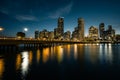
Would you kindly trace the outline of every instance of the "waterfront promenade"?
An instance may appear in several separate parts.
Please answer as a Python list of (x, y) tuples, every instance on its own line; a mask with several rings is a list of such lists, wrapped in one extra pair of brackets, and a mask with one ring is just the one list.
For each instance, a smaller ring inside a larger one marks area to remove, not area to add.
[(13, 38), (15, 39), (11, 38), (13, 39), (7, 38), (3, 38), (5, 39), (0, 39), (0, 45), (16, 45), (25, 44), (23, 45), (30, 44), (38, 44), (42, 45), (47, 44), (74, 44), (76, 43), (80, 44), (78, 43), (85, 44), (90, 44), (97, 43), (95, 44), (104, 43), (111, 43), (116, 44), (120, 43), (120, 41), (116, 42), (106, 41), (80, 41), (66, 40), (46, 40), (32, 39), (19, 39)]

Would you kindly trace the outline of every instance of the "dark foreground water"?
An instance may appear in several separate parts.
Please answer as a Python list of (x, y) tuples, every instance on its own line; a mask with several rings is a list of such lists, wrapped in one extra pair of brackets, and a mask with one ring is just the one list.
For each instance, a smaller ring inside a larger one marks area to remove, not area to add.
[(63, 45), (50, 47), (42, 48), (31, 48), (25, 49), (22, 47), (17, 50), (16, 49), (5, 51), (0, 50), (0, 80), (77, 80), (95, 80), (93, 79), (100, 80), (120, 80), (120, 45), (110, 44), (69, 44), (67, 45)]

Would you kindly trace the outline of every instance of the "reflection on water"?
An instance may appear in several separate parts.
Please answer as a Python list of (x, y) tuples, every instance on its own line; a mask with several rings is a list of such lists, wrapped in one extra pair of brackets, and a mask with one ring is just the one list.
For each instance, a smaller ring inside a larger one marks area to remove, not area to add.
[(22, 61), (21, 67), (22, 73), (23, 75), (27, 74), (29, 65), (29, 56), (27, 51), (21, 53), (22, 55), (23, 63)]
[(22, 62), (21, 58), (21, 54), (17, 54), (16, 59), (16, 70), (19, 70), (21, 66), (21, 60)]
[[(101, 64), (103, 62), (111, 63), (112, 61), (113, 52), (112, 51), (112, 45), (110, 44), (72, 44), (74, 45), (67, 44), (69, 45), (55, 46), (47, 48), (43, 48), (43, 50), (37, 49), (36, 52), (36, 59), (38, 64), (40, 60), (41, 57), (43, 62), (44, 63), (46, 63), (48, 60), (53, 59), (51, 60), (57, 59), (57, 60), (59, 63), (62, 62), (62, 61), (64, 57), (69, 60), (71, 58), (72, 58), (73, 55), (74, 59), (75, 60), (79, 59), (80, 60), (84, 60), (84, 58), (89, 62), (91, 62), (93, 64), (97, 63), (99, 60)], [(30, 64), (31, 64), (32, 59), (33, 55), (32, 57), (32, 51), (29, 52)], [(41, 54), (43, 55), (41, 56), (40, 54)], [(43, 52), (41, 53), (39, 52)]]
[(3, 73), (5, 69), (4, 67), (5, 67), (4, 63), (4, 59), (0, 59), (0, 80), (2, 79)]
[(56, 51), (57, 58), (59, 63), (62, 61), (63, 57), (63, 47), (61, 46), (57, 46), (55, 51)]
[[(5, 76), (3, 75), (9, 75), (4, 71), (11, 69), (9, 68), (6, 69), (6, 67), (10, 67), (12, 65), (16, 66), (15, 67), (16, 73), (19, 71), (20, 72), (19, 75), (20, 75), (26, 80), (27, 80), (26, 77), (27, 75), (28, 77), (33, 75), (36, 76), (36, 74), (40, 73), (39, 77), (42, 74), (46, 74), (49, 72), (48, 76), (53, 70), (54, 75), (58, 73), (59, 74), (59, 71), (60, 71), (60, 74), (66, 74), (64, 73), (65, 71), (63, 70), (66, 70), (66, 72), (72, 69), (74, 71), (72, 72), (76, 72), (74, 70), (78, 71), (82, 67), (78, 67), (84, 65), (89, 67), (90, 65), (95, 66), (100, 66), (111, 65), (109, 66), (116, 64), (120, 66), (119, 64), (120, 62), (120, 55), (119, 53), (120, 49), (120, 45), (108, 44), (69, 44), (67, 45), (60, 45), (48, 47), (43, 47), (35, 49), (34, 48), (30, 50), (31, 49), (29, 49), (25, 51), (19, 52), (16, 55), (15, 53), (15, 57), (11, 57), (16, 59), (11, 59), (4, 57), (6, 58), (0, 58), (0, 79), (3, 79), (1, 78)], [(9, 62), (8, 59), (14, 61), (11, 61), (10, 66), (8, 63), (5, 62)], [(46, 68), (45, 64), (46, 65), (47, 63), (47, 68)], [(113, 63), (113, 61), (115, 62), (116, 60), (116, 63)], [(37, 62), (37, 66), (36, 68), (36, 64)], [(62, 68), (61, 66), (62, 64)], [(52, 65), (52, 69), (51, 67)], [(86, 70), (88, 70), (87, 68)], [(67, 74), (69, 74), (68, 72)], [(20, 80), (19, 78), (18, 80)], [(6, 65), (7, 63), (7, 66)], [(45, 66), (45, 69), (44, 67)]]
[(33, 52), (31, 51), (29, 51), (29, 63), (31, 66), (33, 57)]
[(36, 56), (37, 63), (39, 63), (40, 59), (40, 49), (38, 47), (37, 51)]
[(44, 48), (43, 50), (42, 59), (43, 63), (46, 63), (48, 61), (50, 53), (49, 52), (49, 48)]
[(77, 59), (77, 44), (74, 44), (74, 58)]
[(90, 59), (91, 63), (96, 63), (98, 58), (98, 53), (99, 49), (98, 51), (98, 46), (94, 44), (93, 44), (89, 46), (90, 50), (89, 48), (90, 55), (88, 52)]
[(67, 50), (66, 53), (69, 60), (70, 58), (70, 51), (71, 47), (70, 49), (70, 44), (64, 46), (66, 46), (65, 49)]
[(80, 61), (83, 61), (84, 59), (84, 52), (85, 54), (84, 48), (84, 44), (77, 44), (77, 49), (78, 47), (77, 52), (78, 55), (77, 56)]
[(100, 56), (99, 54), (100, 60), (103, 64), (104, 62), (108, 63), (112, 63), (113, 59), (111, 58), (113, 58), (112, 45), (113, 44), (100, 44), (99, 52)]

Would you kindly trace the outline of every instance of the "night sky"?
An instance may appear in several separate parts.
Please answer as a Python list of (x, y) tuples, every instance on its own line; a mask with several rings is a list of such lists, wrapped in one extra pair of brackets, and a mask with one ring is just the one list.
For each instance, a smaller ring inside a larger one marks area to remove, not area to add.
[(77, 25), (77, 19), (80, 17), (84, 18), (85, 24), (85, 34), (88, 35), (88, 28), (93, 25), (94, 26), (98, 27), (101, 22), (104, 22), (107, 30), (108, 25), (112, 25), (114, 29), (115, 29), (117, 34), (120, 34), (119, 29), (120, 31), (120, 0), (0, 0), (0, 27), (1, 25), (4, 29), (4, 31), (2, 33), (7, 36), (16, 36), (16, 33), (19, 31), (23, 31), (24, 27), (28, 28), (28, 31), (24, 33), (26, 33), (27, 37), (31, 37), (30, 36), (34, 37), (34, 31), (37, 30), (42, 31), (40, 30), (46, 29), (50, 31), (53, 31), (57, 26), (57, 18), (60, 17), (64, 17), (64, 27), (65, 31), (69, 30), (72, 32)]

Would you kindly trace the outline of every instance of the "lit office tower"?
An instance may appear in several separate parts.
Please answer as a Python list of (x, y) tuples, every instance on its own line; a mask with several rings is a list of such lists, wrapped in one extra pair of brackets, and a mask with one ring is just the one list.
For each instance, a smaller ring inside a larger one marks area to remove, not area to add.
[(100, 23), (99, 28), (100, 38), (103, 39), (104, 37), (104, 29), (105, 31), (104, 27), (105, 27), (104, 23)]
[(60, 17), (58, 19), (58, 24), (57, 28), (54, 29), (54, 34), (56, 39), (62, 39), (63, 38), (64, 30), (64, 18)]
[(61, 35), (63, 36), (64, 32), (64, 18), (60, 17), (58, 19), (58, 28)]
[(80, 18), (78, 18), (78, 38), (79, 40), (83, 40), (84, 38), (84, 19)]
[(39, 37), (39, 31), (37, 29), (35, 32), (35, 39), (38, 39)]

